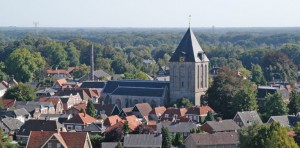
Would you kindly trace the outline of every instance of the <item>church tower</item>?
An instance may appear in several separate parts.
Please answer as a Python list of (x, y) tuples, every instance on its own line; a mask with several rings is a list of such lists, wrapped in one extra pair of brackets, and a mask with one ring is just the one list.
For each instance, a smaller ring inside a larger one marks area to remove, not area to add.
[(175, 101), (184, 97), (189, 99), (197, 105), (200, 105), (200, 100), (201, 96), (205, 94), (208, 88), (208, 68), (209, 60), (200, 46), (195, 36), (190, 27), (189, 27), (183, 38), (178, 46), (176, 50), (173, 54), (169, 62), (170, 72), (170, 100)]

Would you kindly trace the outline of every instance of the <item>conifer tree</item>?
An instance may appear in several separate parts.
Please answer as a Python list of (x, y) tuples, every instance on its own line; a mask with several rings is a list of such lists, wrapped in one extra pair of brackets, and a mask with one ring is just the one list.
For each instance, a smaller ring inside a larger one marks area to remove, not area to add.
[(207, 114), (207, 116), (205, 118), (205, 122), (208, 121), (215, 121), (215, 118), (212, 112), (210, 110)]
[(171, 138), (168, 130), (166, 127), (162, 127), (161, 131), (162, 137), (162, 148), (171, 148), (172, 144)]
[(89, 100), (87, 104), (86, 111), (87, 114), (93, 117), (96, 117), (95, 108), (93, 104), (92, 100)]
[(177, 146), (177, 147), (182, 145), (184, 141), (183, 136), (182, 137), (181, 133), (176, 133), (174, 140), (172, 144), (175, 146)]
[(127, 120), (126, 122), (125, 120), (123, 129), (125, 134), (128, 134), (130, 131), (129, 125)]

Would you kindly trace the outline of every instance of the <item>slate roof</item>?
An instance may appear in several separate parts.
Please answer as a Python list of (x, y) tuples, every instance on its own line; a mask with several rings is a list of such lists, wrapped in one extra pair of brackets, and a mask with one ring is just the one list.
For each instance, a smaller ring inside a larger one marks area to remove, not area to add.
[(84, 127), (83, 131), (88, 132), (102, 132), (101, 125), (102, 124), (95, 123), (91, 123), (93, 124), (89, 124), (85, 129)]
[(42, 89), (35, 92), (35, 94), (39, 94), (40, 93), (44, 94), (49, 93), (56, 93), (57, 91), (57, 90), (50, 88), (44, 88), (46, 89)]
[(30, 133), (30, 131), (58, 131), (63, 125), (56, 121), (52, 120), (28, 120), (22, 125), (18, 133), (18, 135), (23, 135), (28, 136)]
[(106, 85), (102, 91), (103, 93), (107, 93), (109, 94), (113, 92), (119, 87), (133, 87), (150, 88), (163, 88), (168, 87), (169, 83), (170, 82), (158, 81), (154, 81), (136, 80), (114, 80), (112, 81), (108, 81), (106, 84)]
[[(230, 120), (213, 121), (208, 121), (204, 124), (208, 124), (211, 127), (213, 132), (231, 131), (235, 130), (239, 130), (240, 128), (233, 120), (229, 119)], [(203, 124), (202, 126), (204, 126)]]
[(255, 121), (256, 121), (261, 124), (263, 123), (258, 114), (256, 111), (246, 111), (242, 112), (237, 112), (237, 113), (236, 117), (238, 115), (241, 119), (244, 125), (249, 125)]
[[(180, 57), (183, 56), (184, 56), (184, 61), (187, 62), (198, 62), (209, 61), (207, 57), (199, 44), (191, 28), (188, 28), (188, 29), (178, 46), (171, 58), (170, 61), (171, 62), (180, 62)], [(199, 53), (203, 54), (203, 58), (198, 56)]]
[(119, 112), (120, 112), (120, 111), (119, 107), (115, 104), (103, 104), (105, 105), (98, 104), (94, 104), (95, 109), (99, 112), (97, 113), (100, 114), (100, 111), (105, 111), (105, 113), (107, 116), (111, 116), (114, 108), (116, 107)]
[(152, 108), (149, 103), (139, 103), (134, 106), (139, 110), (139, 111), (142, 116), (148, 116), (149, 114), (150, 111), (151, 113)]
[(284, 115), (282, 116), (271, 116), (268, 121), (267, 123), (272, 123), (271, 120), (272, 118), (275, 122), (279, 122), (281, 125), (282, 126), (295, 126), (297, 122), (300, 122), (300, 117), (298, 116), (288, 115)]
[(102, 142), (101, 145), (102, 148), (116, 148), (116, 147), (118, 144), (118, 142)]
[(10, 130), (19, 130), (20, 128), (23, 124), (20, 120), (10, 117), (6, 117), (8, 118), (2, 118), (2, 120), (0, 122), (0, 128), (4, 128), (1, 126), (5, 126)]
[(156, 97), (163, 97), (164, 92), (164, 88), (148, 88), (132, 87), (118, 87), (114, 92), (113, 90), (112, 95), (117, 95), (134, 96), (139, 96)]
[(186, 140), (191, 138), (196, 144), (197, 146), (204, 145), (224, 145), (235, 144), (239, 144), (239, 138), (238, 133), (234, 132), (218, 132), (220, 133), (208, 134), (190, 134)]
[(129, 134), (124, 136), (124, 147), (161, 147), (162, 143), (162, 135), (160, 134)]
[(194, 107), (190, 107), (186, 113), (186, 114), (199, 115), (205, 115), (210, 111), (214, 113), (214, 110), (212, 109), (208, 106), (192, 106)]
[(179, 132), (183, 133), (181, 132), (189, 132), (193, 129), (197, 128), (197, 124), (196, 124), (192, 122), (181, 122), (177, 123), (168, 121), (162, 121), (164, 122), (157, 123), (157, 132), (160, 133), (161, 133), (161, 128), (164, 127), (168, 128), (168, 129), (170, 133), (174, 132), (173, 133)]
[(104, 88), (105, 86), (105, 82), (90, 81), (86, 81), (82, 82), (82, 83), (80, 87), (81, 88)]
[(5, 111), (1, 111), (1, 116), (14, 117), (14, 118), (20, 116), (30, 116), (29, 112), (26, 112), (28, 111), (24, 108), (21, 108), (17, 109), (13, 108)]

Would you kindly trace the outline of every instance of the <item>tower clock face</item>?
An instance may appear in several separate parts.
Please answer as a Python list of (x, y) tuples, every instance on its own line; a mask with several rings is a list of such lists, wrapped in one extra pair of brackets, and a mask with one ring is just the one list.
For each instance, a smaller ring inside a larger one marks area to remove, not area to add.
[(180, 59), (180, 62), (184, 62), (184, 57), (180, 57), (179, 61)]

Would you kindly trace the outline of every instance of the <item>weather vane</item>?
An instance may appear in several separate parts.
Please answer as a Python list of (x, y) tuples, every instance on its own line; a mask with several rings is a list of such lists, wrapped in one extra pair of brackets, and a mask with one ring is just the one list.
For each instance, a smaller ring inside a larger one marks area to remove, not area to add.
[(189, 29), (190, 27), (191, 19), (191, 15), (189, 15)]

